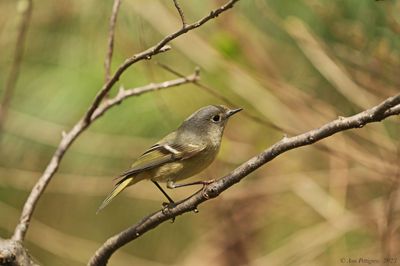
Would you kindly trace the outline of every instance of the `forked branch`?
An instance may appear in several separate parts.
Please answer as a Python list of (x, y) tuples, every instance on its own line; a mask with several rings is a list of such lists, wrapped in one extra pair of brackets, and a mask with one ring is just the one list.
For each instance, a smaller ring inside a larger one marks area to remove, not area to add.
[(225, 4), (218, 8), (210, 12), (210, 14), (204, 17), (196, 22), (189, 24), (173, 33), (165, 37), (155, 45), (152, 47), (125, 60), (125, 62), (120, 65), (112, 77), (105, 83), (96, 96), (92, 104), (89, 108), (84, 117), (84, 121), (89, 121), (92, 115), (101, 102), (111, 89), (115, 83), (119, 80), (120, 76), (125, 72), (125, 70), (133, 64), (146, 59), (147, 60), (151, 59), (155, 55), (167, 51), (171, 48), (167, 44), (171, 41), (184, 34), (194, 29), (199, 27), (220, 15), (220, 14), (233, 7), (235, 3), (240, 0), (230, 0)]

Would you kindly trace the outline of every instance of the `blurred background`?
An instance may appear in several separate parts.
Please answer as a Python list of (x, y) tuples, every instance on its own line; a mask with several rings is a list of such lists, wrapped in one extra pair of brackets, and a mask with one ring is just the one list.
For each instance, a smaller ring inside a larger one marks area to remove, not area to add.
[[(64, 157), (60, 168), (39, 202), (27, 236), (27, 247), (41, 265), (86, 265), (89, 258), (107, 238), (135, 223), (146, 215), (159, 209), (165, 198), (150, 182), (142, 182), (128, 189), (97, 216), (96, 209), (113, 186), (112, 179), (123, 171), (148, 147), (175, 128), (196, 109), (209, 104), (230, 104), (246, 109), (229, 122), (218, 159), (200, 177), (219, 178), (286, 135), (292, 136), (320, 126), (340, 116), (350, 116), (400, 92), (400, 1), (346, 0), (257, 0), (239, 2), (235, 7), (204, 26), (172, 42), (173, 50), (136, 64), (125, 73), (111, 94), (115, 94), (119, 86), (129, 88), (177, 78), (156, 63), (162, 63), (185, 75), (192, 73), (196, 65), (201, 68), (201, 82), (228, 101), (194, 85), (187, 85), (151, 93), (129, 99), (112, 109), (81, 135)], [(399, 146), (400, 134), (398, 116), (359, 129), (343, 132), (313, 145), (284, 153), (217, 198), (200, 206), (198, 214), (190, 213), (178, 217), (174, 223), (165, 223), (122, 248), (111, 258), (110, 265), (223, 265), (342, 265), (341, 258), (378, 260), (383, 265), (385, 258), (395, 258), (400, 265)], [(61, 138), (61, 132), (69, 130), (85, 111), (104, 81), (103, 64), (107, 45), (108, 23), (113, 1), (78, 0), (62, 1), (34, 1), (20, 74), (7, 109), (7, 116), (2, 123), (0, 146), (0, 234), (4, 239), (11, 236), (29, 192), (49, 161)], [(124, 59), (153, 45), (164, 36), (180, 27), (180, 20), (172, 1), (138, 1), (124, 0), (118, 17), (112, 70), (116, 68)], [(2, 0), (0, 4), (0, 92), (4, 96), (4, 85), (10, 71), (24, 1)], [(199, 19), (225, 2), (208, 0), (204, 1), (180, 1), (188, 22)], [(174, 199), (181, 199), (195, 192), (197, 187), (168, 191)]]

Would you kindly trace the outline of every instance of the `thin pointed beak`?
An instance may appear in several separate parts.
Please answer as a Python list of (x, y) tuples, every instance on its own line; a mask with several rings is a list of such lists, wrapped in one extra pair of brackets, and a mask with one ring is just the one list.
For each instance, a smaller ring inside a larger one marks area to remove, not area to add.
[(229, 117), (241, 111), (242, 110), (244, 109), (240, 108), (237, 108), (239, 109), (234, 109), (227, 111), (227, 117)]

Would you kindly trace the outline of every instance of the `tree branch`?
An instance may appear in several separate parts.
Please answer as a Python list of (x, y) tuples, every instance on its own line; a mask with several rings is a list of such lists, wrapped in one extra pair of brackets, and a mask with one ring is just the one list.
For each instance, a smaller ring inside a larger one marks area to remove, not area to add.
[(121, 0), (114, 0), (114, 2), (112, 10), (112, 14), (110, 18), (109, 25), (108, 44), (108, 48), (107, 53), (104, 64), (105, 70), (105, 82), (109, 81), (111, 73), (110, 74), (111, 68), (111, 64), (113, 52), (114, 45), (115, 27), (118, 13), (120, 5), (121, 5)]
[(59, 145), (46, 169), (33, 188), (23, 208), (20, 220), (14, 232), (13, 240), (22, 241), (24, 238), (29, 225), (30, 220), (38, 200), (58, 168), (61, 160), (65, 153), (76, 138), (99, 117), (112, 107), (117, 105), (127, 98), (162, 89), (179, 86), (184, 84), (191, 83), (199, 79), (199, 73), (196, 69), (195, 73), (186, 77), (160, 83), (156, 83), (145, 86), (126, 90), (122, 90), (113, 98), (106, 101), (100, 106), (95, 111), (89, 122), (86, 122), (82, 119), (75, 125), (69, 133), (64, 134), (62, 139)]
[[(222, 6), (212, 11), (206, 16), (194, 23), (189, 24), (177, 31), (165, 37), (158, 43), (152, 47), (127, 59), (118, 67), (116, 71), (98, 92), (89, 108), (82, 118), (74, 126), (68, 133), (63, 133), (63, 137), (52, 158), (46, 168), (43, 174), (36, 183), (24, 205), (19, 223), (15, 229), (12, 239), (18, 241), (23, 241), (26, 234), (31, 216), (40, 197), (58, 168), (61, 160), (65, 153), (76, 138), (97, 118), (112, 106), (114, 106), (121, 100), (116, 100), (115, 104), (105, 108), (98, 106), (103, 102), (104, 98), (119, 79), (120, 77), (131, 65), (144, 59), (149, 60), (152, 56), (169, 50), (171, 48), (167, 44), (178, 37), (194, 29), (199, 27), (234, 6), (239, 0), (230, 0)], [(190, 82), (189, 77), (185, 81), (186, 83)], [(154, 88), (149, 90), (150, 91), (162, 88)]]
[(27, 251), (22, 245), (21, 243), (10, 240), (5, 240), (0, 238), (0, 265), (4, 265), (17, 266), (21, 265), (26, 266), (38, 266), (36, 263), (35, 264)]
[(285, 137), (275, 144), (247, 161), (225, 176), (208, 185), (203, 189), (177, 204), (175, 207), (158, 211), (144, 218), (138, 223), (115, 235), (108, 239), (96, 252), (89, 262), (88, 266), (101, 266), (106, 265), (109, 259), (116, 250), (164, 222), (184, 213), (195, 210), (199, 204), (216, 197), (221, 193), (240, 181), (245, 177), (268, 162), (285, 152), (299, 147), (309, 145), (328, 137), (336, 133), (350, 129), (362, 127), (369, 123), (378, 122), (390, 116), (396, 115), (400, 115), (400, 94), (387, 99), (380, 104), (367, 110), (347, 118), (341, 117), (321, 127), (293, 137)]
[(152, 47), (127, 59), (126, 59), (124, 63), (120, 65), (112, 77), (103, 86), (97, 94), (92, 104), (89, 108), (84, 117), (85, 122), (90, 121), (92, 115), (101, 102), (121, 76), (129, 66), (145, 59), (149, 60), (153, 56), (158, 54), (162, 52), (168, 51), (171, 47), (166, 45), (171, 41), (184, 34), (192, 30), (201, 26), (210, 20), (215, 18), (227, 10), (233, 7), (235, 3), (240, 0), (231, 0), (222, 6), (210, 12), (210, 14), (204, 17), (196, 22), (189, 24), (177, 31), (165, 37), (155, 45)]

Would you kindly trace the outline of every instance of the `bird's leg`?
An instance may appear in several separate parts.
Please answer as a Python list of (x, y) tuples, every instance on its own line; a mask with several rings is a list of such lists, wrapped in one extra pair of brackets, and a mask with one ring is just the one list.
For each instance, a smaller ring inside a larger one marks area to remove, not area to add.
[[(167, 182), (167, 188), (169, 188), (171, 189), (183, 187), (195, 185), (203, 185), (203, 187), (197, 192), (204, 190), (206, 186), (214, 182), (215, 181), (213, 178), (212, 180), (202, 181), (197, 181), (189, 183), (180, 184), (176, 184), (175, 182), (171, 180)], [(199, 212), (197, 208), (196, 207), (193, 211), (196, 213), (198, 213)], [(191, 198), (189, 197), (184, 200)]]
[[(156, 186), (163, 194), (167, 199), (168, 199), (169, 203), (163, 202), (162, 206), (164, 207), (163, 212), (165, 215), (168, 211), (170, 207), (171, 208), (175, 206), (176, 204), (172, 199), (162, 188), (156, 181), (152, 180), (151, 180)], [(172, 223), (175, 221), (175, 217), (174, 216), (171, 220), (171, 224)]]
[(210, 184), (214, 182), (216, 180), (199, 181), (197, 181), (189, 183), (178, 184), (171, 180), (167, 182), (167, 188), (169, 188), (171, 189), (183, 187), (195, 185), (203, 185), (203, 187)]
[[(168, 200), (169, 202), (169, 204), (175, 204), (175, 203), (172, 199), (162, 188), (156, 181), (152, 180), (152, 181), (156, 186), (163, 194)], [(165, 205), (164, 203), (163, 205)]]

